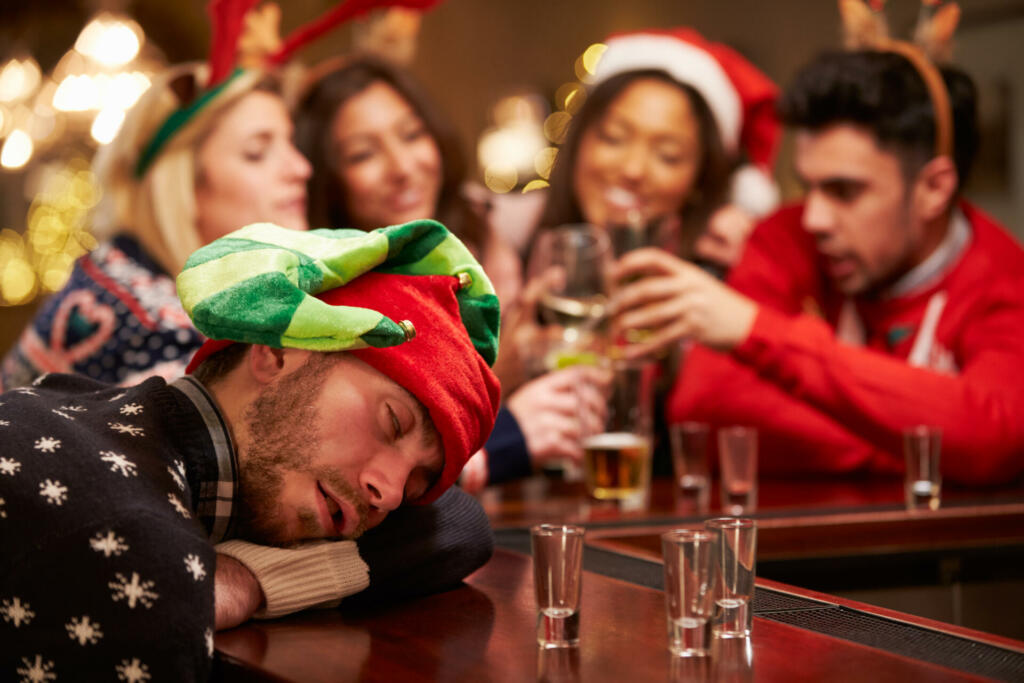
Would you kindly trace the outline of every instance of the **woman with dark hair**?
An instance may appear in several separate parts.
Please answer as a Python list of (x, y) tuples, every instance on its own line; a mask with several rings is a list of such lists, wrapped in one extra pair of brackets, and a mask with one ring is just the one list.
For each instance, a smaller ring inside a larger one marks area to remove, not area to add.
[[(630, 335), (629, 357), (662, 357), (676, 348), (683, 337), (676, 322), (680, 294), (670, 286), (668, 263), (682, 258), (696, 260), (720, 274), (736, 262), (755, 219), (774, 208), (778, 195), (770, 174), (780, 130), (774, 116), (775, 85), (730, 48), (705, 40), (691, 29), (612, 36), (598, 64), (584, 104), (576, 115), (555, 163), (539, 231), (573, 223), (588, 223), (605, 228), (620, 252), (636, 246), (655, 245), (662, 249), (637, 249), (618, 262), (618, 273), (629, 268), (629, 282), (620, 287), (612, 305), (616, 313), (612, 326), (644, 330), (644, 335)], [(601, 390), (600, 376), (577, 367), (548, 373), (512, 389), (508, 399), (535, 462), (549, 455), (578, 461), (583, 457), (579, 438), (580, 424), (593, 417), (581, 409), (583, 392)], [(530, 282), (523, 293), (521, 310), (509, 319), (503, 349), (505, 366), (523, 366), (516, 352), (536, 353), (533, 325), (536, 287)]]
[(430, 217), (443, 223), (475, 252), (493, 281), (503, 304), (516, 296), (520, 280), (518, 258), (510, 247), (492, 233), (483, 207), (471, 201), (465, 193), (466, 168), (455, 132), (406, 73), (386, 62), (368, 55), (347, 61), (317, 79), (301, 99), (295, 115), (296, 144), (314, 166), (309, 183), (309, 217), (310, 225), (367, 229)]

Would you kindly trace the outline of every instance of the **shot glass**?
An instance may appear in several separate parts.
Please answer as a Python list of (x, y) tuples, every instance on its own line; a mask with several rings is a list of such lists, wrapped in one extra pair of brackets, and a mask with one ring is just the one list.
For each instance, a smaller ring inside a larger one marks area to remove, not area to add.
[(531, 539), (534, 574), (534, 585), (538, 612), (537, 623), (537, 642), (543, 649), (578, 646), (584, 528), (579, 526), (543, 524), (531, 527)]
[(739, 638), (749, 636), (752, 628), (752, 614), (751, 603), (753, 599), (756, 567), (756, 521), (748, 518), (716, 518), (706, 522), (705, 527), (715, 535), (714, 557), (715, 589), (715, 603), (712, 619), (712, 633), (723, 638)]
[(685, 511), (698, 515), (708, 514), (710, 508), (710, 477), (708, 459), (708, 449), (709, 427), (706, 423), (694, 422), (684, 422), (670, 426), (671, 448), (674, 474), (680, 501)]
[(757, 504), (757, 433), (754, 428), (742, 426), (732, 426), (720, 429), (718, 433), (720, 468), (721, 500), (723, 512), (727, 514), (736, 515), (750, 514), (756, 510)]
[(907, 510), (937, 510), (940, 505), (941, 483), (940, 463), (941, 445), (941, 430), (935, 426), (919, 425), (906, 429), (903, 433), (905, 464), (905, 496)]
[(671, 530), (661, 535), (664, 566), (666, 612), (669, 649), (673, 655), (685, 657), (709, 655), (711, 638), (711, 619), (713, 608), (715, 575), (713, 569), (715, 534), (705, 530)]

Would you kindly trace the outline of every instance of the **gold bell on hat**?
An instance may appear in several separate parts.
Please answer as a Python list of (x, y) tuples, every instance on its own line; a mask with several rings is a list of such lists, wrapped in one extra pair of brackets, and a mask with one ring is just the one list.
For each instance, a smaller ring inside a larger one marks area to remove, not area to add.
[(397, 322), (398, 326), (402, 328), (405, 337), (405, 341), (411, 341), (416, 335), (416, 330), (414, 324), (408, 319)]
[(472, 286), (473, 282), (472, 274), (464, 271), (457, 274), (457, 278), (459, 283), (459, 289), (466, 289)]

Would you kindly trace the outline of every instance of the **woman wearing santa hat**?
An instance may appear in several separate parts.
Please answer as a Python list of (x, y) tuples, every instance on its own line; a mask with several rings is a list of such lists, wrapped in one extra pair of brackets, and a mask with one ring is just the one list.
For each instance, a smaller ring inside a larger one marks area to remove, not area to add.
[[(691, 28), (668, 30), (653, 30), (612, 36), (598, 64), (585, 102), (574, 118), (551, 175), (550, 188), (538, 231), (583, 221), (606, 228), (614, 241), (627, 247), (654, 243), (662, 249), (639, 249), (627, 255), (632, 274), (642, 276), (621, 287), (613, 302), (617, 310), (616, 327), (645, 330), (631, 350), (656, 359), (671, 355), (681, 338), (675, 329), (676, 292), (660, 277), (665, 261), (680, 258), (697, 260), (714, 272), (723, 273), (737, 260), (755, 219), (775, 208), (779, 195), (770, 173), (781, 131), (773, 109), (778, 89), (767, 77), (729, 47), (708, 41)], [(508, 399), (535, 462), (538, 458), (530, 442), (550, 442), (551, 424), (579, 424), (578, 387), (601, 383), (578, 376), (578, 367), (548, 373), (517, 388)], [(521, 311), (509, 317), (503, 351), (507, 366), (524, 363), (514, 358), (521, 339), (532, 339), (532, 286), (525, 287)], [(578, 440), (560, 438), (546, 448), (550, 456), (578, 460), (583, 456)], [(510, 431), (499, 422), (492, 440)], [(500, 457), (490, 452), (492, 470)], [(480, 464), (479, 460), (467, 467), (471, 474)], [(573, 430), (567, 427), (558, 432), (563, 437)]]

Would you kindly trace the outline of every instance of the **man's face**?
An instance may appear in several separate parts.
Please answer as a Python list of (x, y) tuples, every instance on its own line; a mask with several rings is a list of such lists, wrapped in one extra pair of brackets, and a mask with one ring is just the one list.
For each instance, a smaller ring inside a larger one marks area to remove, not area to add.
[(444, 462), (439, 438), (422, 405), (406, 390), (386, 376), (353, 357), (343, 354), (313, 354), (306, 364), (266, 386), (244, 414), (250, 442), (239, 453), (242, 536), (255, 541), (280, 544), (308, 538), (338, 537), (355, 538), (381, 522), (388, 512), (423, 495), (440, 475)]
[(820, 131), (800, 131), (796, 138), (796, 171), (807, 190), (803, 225), (816, 239), (819, 251), (824, 257), (828, 275), (840, 291), (850, 296), (887, 286), (911, 267), (922, 237), (910, 211), (904, 176), (897, 156), (878, 147), (872, 134), (858, 127), (846, 124), (838, 124)]

